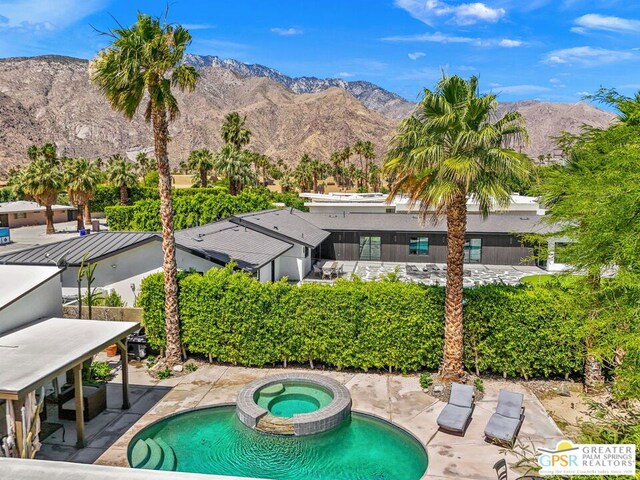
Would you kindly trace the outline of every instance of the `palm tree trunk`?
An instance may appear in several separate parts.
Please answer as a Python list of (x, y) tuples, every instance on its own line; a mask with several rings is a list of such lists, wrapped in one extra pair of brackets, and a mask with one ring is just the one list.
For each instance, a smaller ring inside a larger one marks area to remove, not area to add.
[(120, 185), (120, 203), (123, 207), (124, 206), (128, 205), (128, 194), (127, 185), (123, 183), (123, 184)]
[(162, 228), (162, 243), (164, 258), (163, 269), (164, 275), (165, 313), (166, 345), (165, 358), (166, 365), (171, 366), (181, 361), (181, 350), (178, 297), (177, 268), (175, 254), (175, 241), (174, 237), (171, 183), (171, 175), (167, 149), (167, 144), (169, 140), (168, 123), (164, 108), (153, 107), (152, 112), (152, 120), (154, 132), (155, 156), (157, 160), (159, 175), (160, 212)]
[(229, 187), (230, 193), (233, 197), (239, 194), (239, 189), (240, 191), (239, 185), (239, 181), (235, 179), (230, 179), (230, 183)]
[(46, 228), (46, 234), (53, 234), (55, 233), (54, 222), (54, 213), (52, 209), (51, 205), (45, 205)]
[(206, 169), (202, 168), (201, 168), (199, 174), (200, 172), (200, 186), (203, 188), (207, 188), (207, 173)]
[(440, 374), (443, 381), (456, 381), (464, 377), (463, 364), (463, 281), (464, 249), (466, 226), (466, 197), (462, 194), (458, 194), (447, 208), (447, 282), (445, 296), (445, 327), (443, 361)]
[(318, 180), (317, 175), (315, 172), (313, 175), (313, 192), (316, 193), (317, 193), (318, 187)]
[(76, 217), (77, 223), (77, 230), (79, 231), (83, 229), (84, 229), (84, 205), (77, 205), (76, 209), (77, 213)]
[(90, 225), (92, 222), (91, 210), (89, 202), (87, 202), (84, 207), (84, 223)]

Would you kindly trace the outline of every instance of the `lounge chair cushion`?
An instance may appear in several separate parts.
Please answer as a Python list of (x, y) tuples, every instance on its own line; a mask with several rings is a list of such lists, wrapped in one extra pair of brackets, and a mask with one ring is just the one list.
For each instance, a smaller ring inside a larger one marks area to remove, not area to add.
[(522, 394), (500, 389), (498, 400), (498, 404), (496, 409), (496, 413), (508, 418), (518, 419), (521, 417), (523, 401), (524, 398)]
[(520, 425), (520, 419), (509, 418), (496, 413), (491, 416), (491, 417), (485, 429), (484, 433), (488, 438), (495, 439), (510, 443), (515, 439), (515, 436)]
[(451, 388), (451, 392), (448, 404), (449, 403), (461, 407), (465, 407), (469, 408), (473, 405), (474, 390), (471, 385), (465, 385), (453, 382)]
[(470, 408), (447, 404), (437, 418), (437, 424), (441, 427), (448, 430), (459, 432), (464, 432), (469, 419), (472, 413), (472, 409)]

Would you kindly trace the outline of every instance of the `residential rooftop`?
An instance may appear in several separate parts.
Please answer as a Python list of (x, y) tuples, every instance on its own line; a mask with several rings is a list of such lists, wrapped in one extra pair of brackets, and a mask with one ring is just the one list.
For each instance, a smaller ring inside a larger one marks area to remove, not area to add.
[[(30, 201), (13, 201), (11, 202), (4, 202), (0, 203), (0, 214), (6, 214), (30, 212), (45, 212), (45, 207), (40, 205), (36, 202)], [(56, 204), (51, 206), (52, 210), (75, 210), (74, 206)]]

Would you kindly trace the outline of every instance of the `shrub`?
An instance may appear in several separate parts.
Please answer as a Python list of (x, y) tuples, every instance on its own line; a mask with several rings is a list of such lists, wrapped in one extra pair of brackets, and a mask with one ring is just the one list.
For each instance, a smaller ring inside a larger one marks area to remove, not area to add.
[[(261, 283), (244, 272), (234, 272), (230, 267), (214, 269), (203, 275), (181, 275), (179, 297), (182, 343), (187, 350), (212, 357), (220, 361), (255, 366), (282, 362), (319, 363), (340, 368), (374, 369), (393, 368), (404, 372), (437, 369), (442, 357), (444, 310), (444, 289), (415, 283), (389, 282), (338, 281), (333, 285), (314, 284), (290, 285), (284, 280), (273, 283)], [(584, 357), (583, 343), (579, 328), (584, 317), (570, 291), (537, 287), (485, 286), (466, 291), (465, 322), (465, 365), (478, 371), (520, 376), (540, 376), (563, 375), (581, 371)], [(151, 346), (164, 348), (164, 299), (162, 274), (155, 274), (143, 279), (139, 303), (144, 309), (144, 321)]]
[(484, 392), (484, 383), (482, 379), (478, 378), (477, 377), (474, 381), (474, 387), (477, 392), (482, 393)]
[(93, 361), (89, 367), (83, 369), (83, 373), (84, 381), (88, 383), (102, 383), (106, 381), (111, 378), (112, 374), (111, 368), (107, 362), (103, 361)]
[(194, 363), (190, 362), (191, 363), (186, 363), (184, 367), (187, 372), (194, 372), (198, 369), (198, 365)]
[[(267, 191), (263, 189), (247, 190), (236, 196), (231, 195), (214, 187), (213, 189), (186, 189), (176, 190), (173, 202), (174, 212), (174, 228), (179, 229), (210, 223), (236, 214), (273, 208), (274, 197)], [(156, 231), (161, 229), (159, 212), (160, 204), (159, 200), (140, 200), (132, 206), (124, 207), (120, 206), (108, 207), (105, 210), (107, 221), (111, 230)], [(194, 190), (203, 190), (209, 193), (194, 192)]]
[(430, 373), (424, 372), (422, 374), (421, 372), (419, 379), (420, 387), (424, 389), (428, 389), (432, 384), (433, 383), (433, 379)]
[(172, 370), (169, 368), (164, 368), (166, 369), (158, 370), (157, 373), (157, 377), (160, 379), (166, 379), (172, 376)]

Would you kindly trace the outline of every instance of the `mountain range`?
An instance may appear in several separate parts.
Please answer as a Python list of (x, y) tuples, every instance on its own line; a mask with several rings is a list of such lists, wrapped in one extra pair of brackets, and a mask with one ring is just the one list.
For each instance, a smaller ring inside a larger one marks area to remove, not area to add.
[[(172, 138), (169, 150), (171, 160), (175, 164), (184, 159), (192, 149), (206, 147), (214, 151), (221, 146), (220, 127), (225, 114), (235, 110), (246, 116), (248, 128), (253, 132), (250, 148), (293, 163), (305, 152), (326, 160), (332, 152), (358, 140), (370, 140), (374, 143), (378, 160), (382, 159), (386, 146), (400, 119), (410, 114), (415, 105), (399, 96), (369, 82), (309, 77), (292, 78), (268, 67), (208, 56), (186, 55), (185, 61), (199, 69), (201, 76), (196, 92), (189, 94), (177, 94), (182, 116), (170, 127)], [(105, 158), (116, 153), (125, 153), (132, 157), (139, 151), (152, 151), (152, 131), (139, 113), (131, 122), (112, 109), (88, 79), (88, 62), (81, 59), (57, 56), (0, 59), (0, 173), (26, 161), (25, 149), (32, 144), (55, 142), (61, 155)], [(532, 156), (554, 153), (551, 137), (564, 130), (576, 133), (584, 123), (598, 128), (607, 126), (614, 118), (612, 114), (581, 102), (573, 104), (526, 101), (501, 104), (500, 111), (516, 109), (525, 116), (531, 141), (523, 150)]]

